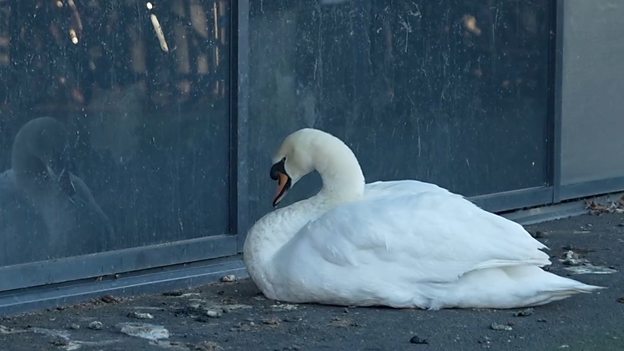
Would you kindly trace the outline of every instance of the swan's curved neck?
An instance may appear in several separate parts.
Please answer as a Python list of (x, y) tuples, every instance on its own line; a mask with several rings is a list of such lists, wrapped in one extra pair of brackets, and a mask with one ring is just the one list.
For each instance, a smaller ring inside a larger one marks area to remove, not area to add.
[(360, 166), (353, 152), (344, 144), (341, 142), (324, 149), (320, 149), (315, 158), (315, 168), (322, 178), (323, 185), (321, 190), (317, 196), (330, 204), (336, 204), (356, 200), (362, 197), (364, 192), (365, 180)]

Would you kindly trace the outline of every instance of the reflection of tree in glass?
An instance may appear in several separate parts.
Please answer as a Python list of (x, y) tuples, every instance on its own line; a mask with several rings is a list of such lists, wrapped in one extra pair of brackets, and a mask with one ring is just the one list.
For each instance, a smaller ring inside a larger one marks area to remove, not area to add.
[[(0, 89), (0, 103), (19, 100), (22, 104), (37, 103), (37, 109), (68, 109), (67, 103), (76, 110), (88, 105), (93, 94), (100, 90), (114, 89), (137, 83), (143, 84), (147, 95), (146, 106), (165, 109), (175, 103), (192, 103), (199, 99), (223, 99), (226, 87), (229, 29), (225, 19), (229, 14), (229, 0), (181, 0), (154, 3), (149, 10), (144, 1), (102, 1), (44, 0), (32, 1), (0, 0), (0, 71), (8, 80), (3, 84), (14, 89)], [(157, 18), (167, 42), (169, 51), (163, 52), (149, 15)]]

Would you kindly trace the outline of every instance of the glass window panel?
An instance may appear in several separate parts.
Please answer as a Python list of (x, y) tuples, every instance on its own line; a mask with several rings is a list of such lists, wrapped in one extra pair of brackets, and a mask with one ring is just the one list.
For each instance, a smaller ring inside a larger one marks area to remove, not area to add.
[[(230, 1), (220, 0), (133, 1), (15, 1), (0, 1), (0, 166), (3, 171), (0, 181), (0, 265), (4, 265), (168, 242), (227, 232), (229, 180), (229, 100)], [(52, 119), (36, 119), (45, 115)], [(14, 143), (17, 134), (23, 137)]]
[[(267, 178), (271, 154), (287, 134), (299, 128), (312, 126), (332, 132), (350, 145), (358, 157), (368, 181), (412, 178), (436, 183), (467, 196), (543, 186), (549, 182), (549, 144), (550, 74), (553, 2), (545, 0), (456, 1), (352, 1), (316, 0), (312, 1), (252, 1), (250, 20), (251, 43), (250, 90), (251, 132), (250, 164), (251, 218), (255, 219), (268, 211), (274, 184)], [(319, 186), (318, 178), (313, 178), (288, 197), (290, 201), (309, 195)]]

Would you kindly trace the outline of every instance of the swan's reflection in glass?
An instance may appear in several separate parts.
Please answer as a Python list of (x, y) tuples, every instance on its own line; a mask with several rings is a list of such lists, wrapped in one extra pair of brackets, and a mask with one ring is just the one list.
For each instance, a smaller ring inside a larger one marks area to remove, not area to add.
[[(7, 265), (23, 261), (80, 254), (85, 246), (101, 251), (106, 244), (113, 239), (113, 228), (108, 218), (97, 203), (85, 182), (71, 171), (71, 158), (66, 130), (57, 120), (47, 117), (41, 117), (30, 121), (23, 126), (16, 135), (11, 154), (11, 168), (0, 174), (0, 236), (2, 240), (3, 253), (0, 257), (0, 265)], [(20, 253), (19, 258), (14, 253)]]

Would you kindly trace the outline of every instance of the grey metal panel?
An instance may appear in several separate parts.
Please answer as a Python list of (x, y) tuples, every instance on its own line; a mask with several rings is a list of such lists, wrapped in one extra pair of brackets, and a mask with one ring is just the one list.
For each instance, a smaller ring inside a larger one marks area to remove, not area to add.
[(493, 194), (481, 195), (467, 198), (482, 208), (491, 212), (500, 212), (548, 204), (552, 203), (552, 197), (553, 187), (537, 187), (533, 188), (521, 189)]
[(618, 192), (624, 190), (624, 176), (602, 179), (561, 185), (560, 192), (561, 200), (573, 199), (603, 194)]
[[(514, 221), (523, 225), (527, 225), (585, 214), (589, 212), (584, 198), (579, 200), (573, 200), (555, 204), (548, 206), (543, 206), (510, 212), (501, 215), (504, 217)], [(593, 200), (601, 204), (609, 204), (621, 198), (624, 194), (624, 193), (612, 193), (604, 196), (594, 197)]]
[(218, 235), (163, 244), (125, 249), (100, 253), (65, 258), (49, 261), (34, 262), (10, 266), (0, 267), (0, 291), (22, 288), (114, 274), (202, 260), (237, 254), (237, 238), (233, 235)]
[[(562, 111), (561, 184), (566, 185), (620, 177), (624, 175), (624, 139), (621, 134), (624, 129), (624, 101), (622, 93), (624, 89), (624, 42), (622, 36), (624, 25), (624, 3), (620, 0), (563, 0), (563, 53), (562, 76)], [(612, 190), (620, 190), (624, 187), (617, 187)]]
[(503, 217), (523, 225), (529, 225), (558, 219), (571, 217), (586, 214), (588, 211), (584, 201), (573, 201), (569, 202), (560, 203), (549, 206), (543, 206), (520, 210), (502, 214)]

